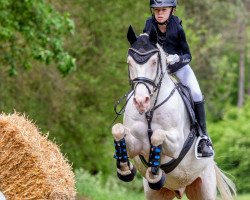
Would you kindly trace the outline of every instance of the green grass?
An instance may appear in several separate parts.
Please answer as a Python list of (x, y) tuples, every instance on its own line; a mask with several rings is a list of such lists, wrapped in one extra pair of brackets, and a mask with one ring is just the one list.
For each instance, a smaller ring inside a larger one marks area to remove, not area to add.
[(237, 200), (250, 200), (250, 194), (246, 194), (242, 195), (238, 195), (238, 196)]
[[(145, 198), (142, 189), (142, 181), (138, 179), (138, 178), (133, 181), (129, 183), (124, 183), (117, 178), (116, 176), (112, 177), (110, 177), (104, 182), (101, 174), (98, 174), (94, 176), (89, 174), (88, 172), (81, 169), (76, 171), (76, 178), (77, 182), (76, 185), (78, 193), (78, 194), (83, 196), (88, 197), (89, 200), (118, 200), (116, 199), (123, 200), (145, 200)], [(237, 200), (250, 200), (250, 194), (245, 194), (243, 195), (238, 195)], [(183, 200), (187, 200), (186, 196), (185, 198), (184, 196)]]
[[(90, 175), (89, 173), (83, 170), (77, 170), (76, 173), (76, 178), (77, 182), (76, 186), (77, 188), (78, 194), (87, 197), (91, 200), (118, 200), (116, 199), (123, 200), (145, 200), (143, 192), (134, 184), (138, 184), (135, 182), (131, 184), (134, 185), (129, 188), (124, 185), (127, 184), (120, 181), (119, 181), (117, 177), (111, 177), (106, 180), (105, 183), (103, 182), (102, 175), (98, 174), (95, 176)], [(134, 187), (134, 189), (132, 188), (131, 187)]]

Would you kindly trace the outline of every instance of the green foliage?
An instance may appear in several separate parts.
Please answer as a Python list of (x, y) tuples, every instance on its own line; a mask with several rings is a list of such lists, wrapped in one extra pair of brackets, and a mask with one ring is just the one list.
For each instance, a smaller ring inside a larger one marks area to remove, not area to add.
[[(0, 9), (0, 65), (0, 109), (7, 113), (16, 111), (25, 113), (36, 122), (43, 132), (49, 131), (51, 139), (56, 138), (56, 142), (61, 145), (62, 150), (72, 162), (74, 168), (84, 168), (92, 174), (102, 172), (104, 177), (115, 176), (115, 166), (113, 140), (109, 126), (114, 117), (113, 103), (129, 89), (126, 60), (128, 45), (126, 37), (127, 30), (130, 23), (135, 29), (137, 34), (141, 33), (146, 19), (150, 14), (148, 3), (143, 0), (116, 0), (95, 1), (91, 0), (76, 0), (72, 1), (64, 0), (45, 1), (41, 0), (1, 0)], [(249, 184), (244, 185), (242, 180), (248, 181), (246, 173), (250, 169), (244, 154), (247, 139), (243, 129), (247, 129), (247, 107), (241, 110), (243, 118), (237, 114), (234, 119), (229, 113), (237, 113), (237, 110), (230, 111), (237, 101), (238, 64), (239, 60), (237, 37), (236, 16), (234, 1), (198, 0), (180, 0), (176, 14), (182, 19), (193, 58), (191, 65), (197, 76), (203, 92), (206, 98), (206, 104), (211, 126), (208, 126), (215, 142), (218, 161), (221, 166), (235, 175), (240, 191), (249, 191)], [(66, 74), (75, 68), (77, 63), (77, 72), (69, 75), (62, 79), (56, 68), (63, 74)], [(249, 45), (249, 41), (246, 46), (246, 63), (249, 67)], [(19, 71), (19, 76), (10, 78), (6, 74), (8, 65), (10, 74), (15, 74)], [(229, 155), (227, 149), (231, 150), (236, 159)], [(240, 167), (229, 167), (238, 163)], [(248, 69), (245, 74), (250, 74)], [(74, 26), (76, 30), (73, 36)], [(248, 37), (250, 32), (248, 27)]]
[(239, 192), (250, 192), (250, 184), (249, 180), (250, 174), (250, 162), (249, 158), (250, 152), (250, 140), (249, 136), (250, 126), (249, 122), (250, 114), (250, 101), (249, 101), (243, 108), (239, 110), (235, 108), (229, 108), (224, 116), (223, 120), (215, 124), (211, 124), (209, 129), (213, 136), (214, 137), (216, 154), (219, 156), (216, 159), (216, 160), (221, 168), (228, 172), (235, 177), (236, 184)]
[(31, 68), (31, 62), (33, 59), (38, 60), (46, 64), (50, 64), (53, 60), (56, 63), (59, 70), (64, 76), (75, 68), (75, 59), (66, 52), (63, 47), (63, 40), (64, 36), (74, 32), (74, 24), (67, 14), (62, 15), (58, 12), (50, 5), (43, 0), (21, 0), (17, 1), (11, 0), (1, 0), (0, 9), (0, 19), (1, 23), (0, 27), (0, 47), (1, 51), (0, 58), (1, 65), (9, 66), (9, 75), (16, 75), (20, 69), (19, 68), (27, 69)]
[(183, 24), (186, 31), (187, 37), (191, 50), (193, 58), (191, 64), (192, 67), (197, 76), (203, 93), (207, 102), (207, 106), (209, 109), (209, 116), (212, 121), (217, 121), (221, 119), (225, 111), (225, 99), (227, 104), (237, 104), (237, 93), (239, 53), (236, 48), (237, 44), (237, 28), (234, 26), (236, 17), (234, 2), (228, 1), (207, 0), (203, 1), (195, 0), (186, 0), (184, 1), (179, 1), (179, 5), (183, 5), (183, 19)]
[(249, 200), (250, 199), (250, 195), (248, 194), (244, 194), (242, 195), (238, 195), (237, 200)]

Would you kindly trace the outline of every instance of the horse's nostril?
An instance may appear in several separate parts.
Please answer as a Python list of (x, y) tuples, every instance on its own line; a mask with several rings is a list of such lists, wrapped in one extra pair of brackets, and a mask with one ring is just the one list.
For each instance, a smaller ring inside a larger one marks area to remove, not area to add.
[(151, 98), (147, 97), (145, 99), (145, 104), (148, 104), (150, 99)]
[(151, 97), (146, 96), (148, 97), (140, 98), (133, 98), (133, 101), (136, 106), (147, 106), (149, 104), (150, 98)]
[(136, 99), (137, 98), (133, 98), (133, 101), (135, 105), (138, 105), (138, 103)]

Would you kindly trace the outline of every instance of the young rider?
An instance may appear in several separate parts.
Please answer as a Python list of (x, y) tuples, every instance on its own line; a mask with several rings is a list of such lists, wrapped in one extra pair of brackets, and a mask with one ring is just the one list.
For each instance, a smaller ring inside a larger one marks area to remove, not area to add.
[(178, 17), (173, 15), (173, 11), (174, 12), (177, 5), (177, 0), (150, 0), (150, 7), (152, 15), (151, 17), (147, 19), (143, 33), (144, 32), (149, 33), (152, 28), (156, 29), (158, 36), (158, 42), (162, 47), (167, 54), (167, 62), (169, 65), (169, 71), (177, 76), (181, 83), (189, 87), (191, 91), (192, 98), (193, 98), (195, 107), (194, 109), (196, 118), (202, 130), (202, 134), (201, 139), (198, 144), (198, 157), (203, 158), (210, 157), (214, 156), (214, 151), (206, 129), (206, 120), (203, 96), (200, 89), (198, 82), (194, 73), (189, 64), (191, 60), (191, 55), (184, 31), (181, 22)]

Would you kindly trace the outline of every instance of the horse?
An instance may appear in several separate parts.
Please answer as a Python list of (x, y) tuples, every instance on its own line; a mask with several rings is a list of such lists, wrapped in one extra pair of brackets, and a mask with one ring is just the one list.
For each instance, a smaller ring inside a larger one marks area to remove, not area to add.
[(166, 55), (162, 48), (157, 42), (157, 33), (153, 28), (149, 34), (144, 33), (137, 36), (130, 25), (127, 36), (130, 46), (127, 59), (129, 80), (132, 88), (126, 96), (126, 103), (124, 106), (123, 123), (118, 123), (112, 126), (112, 134), (114, 139), (115, 151), (115, 157), (117, 161), (117, 176), (123, 181), (127, 182), (132, 181), (138, 169), (143, 178), (143, 186), (146, 199), (151, 200), (171, 200), (176, 197), (180, 199), (185, 195), (191, 200), (215, 200), (217, 195), (217, 187), (223, 200), (232, 200), (236, 195), (236, 191), (234, 183), (219, 169), (213, 158), (197, 159), (195, 155), (195, 146), (197, 139), (197, 127), (193, 126), (192, 119), (185, 103), (182, 98), (179, 85), (168, 72), (168, 66), (166, 62)]

